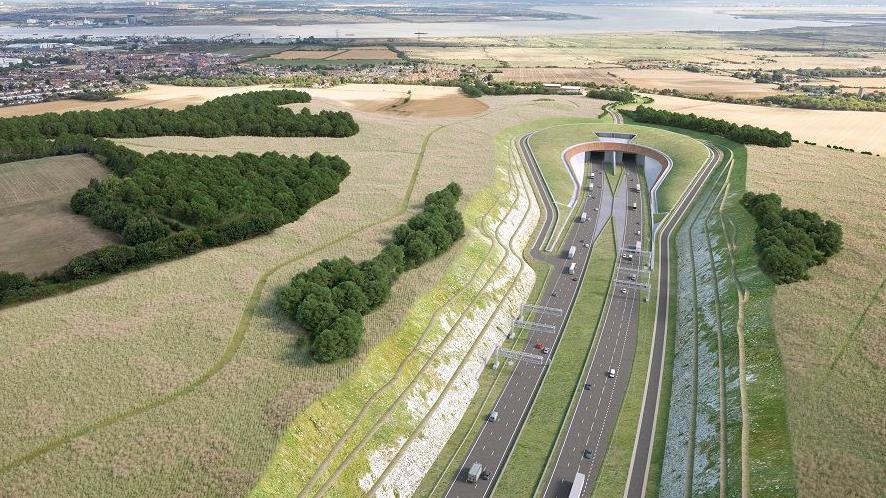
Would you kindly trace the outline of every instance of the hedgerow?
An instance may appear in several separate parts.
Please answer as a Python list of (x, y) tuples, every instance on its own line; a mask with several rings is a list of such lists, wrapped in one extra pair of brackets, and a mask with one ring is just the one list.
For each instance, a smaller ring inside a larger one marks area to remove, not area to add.
[(741, 202), (755, 218), (759, 226), (755, 235), (755, 248), (759, 256), (760, 267), (778, 283), (789, 283), (809, 278), (808, 269), (824, 262), (842, 249), (842, 226), (832, 221), (823, 221), (817, 213), (802, 209), (788, 209), (782, 207), (780, 197), (776, 194), (757, 194), (748, 191), (742, 198)]
[(357, 264), (346, 257), (334, 260), (324, 260), (308, 271), (298, 274), (279, 293), (277, 303), (279, 310), (303, 328), (310, 335), (312, 358), (318, 362), (329, 362), (355, 355), (362, 341), (363, 331), (362, 317), (387, 301), (394, 281), (401, 273), (417, 267), (443, 253), (464, 235), (464, 225), (461, 214), (455, 207), (462, 193), (459, 184), (451, 183), (445, 188), (426, 196), (423, 212), (414, 216), (394, 230), (393, 238), (375, 258)]
[(620, 111), (625, 115), (638, 122), (656, 124), (694, 130), (718, 135), (743, 144), (751, 144), (772, 147), (790, 147), (792, 138), (789, 132), (777, 132), (768, 128), (763, 128), (747, 125), (739, 125), (720, 119), (715, 119), (697, 116), (693, 114), (685, 114), (650, 108), (641, 105), (634, 111)]

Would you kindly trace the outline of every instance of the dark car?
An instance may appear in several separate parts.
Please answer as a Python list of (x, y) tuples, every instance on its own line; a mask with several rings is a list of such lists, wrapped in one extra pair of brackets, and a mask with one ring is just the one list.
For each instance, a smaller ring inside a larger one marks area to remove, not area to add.
[(584, 389), (589, 391), (590, 389), (591, 391), (591, 385), (590, 383), (586, 383), (585, 385), (584, 383)]
[(590, 448), (586, 448), (583, 453), (583, 457), (586, 459), (591, 459), (593, 455), (593, 453), (591, 449)]
[(489, 479), (491, 474), (490, 474), (489, 470), (483, 470), (480, 475), (480, 479), (484, 480), (488, 480)]

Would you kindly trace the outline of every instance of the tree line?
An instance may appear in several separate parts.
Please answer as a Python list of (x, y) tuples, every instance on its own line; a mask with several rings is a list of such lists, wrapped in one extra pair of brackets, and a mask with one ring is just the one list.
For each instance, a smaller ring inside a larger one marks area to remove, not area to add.
[(67, 135), (88, 135), (93, 137), (124, 138), (159, 136), (183, 136), (216, 137), (240, 135), (301, 137), (314, 136), (344, 137), (354, 135), (360, 129), (349, 112), (323, 110), (315, 114), (305, 107), (297, 113), (281, 105), (310, 102), (310, 94), (293, 90), (250, 92), (217, 98), (202, 104), (189, 106), (179, 111), (149, 107), (93, 111), (71, 111), (60, 114), (51, 113), (0, 119), (0, 139), (8, 142), (52, 139)]
[(391, 240), (375, 258), (357, 264), (346, 257), (334, 260), (324, 260), (313, 268), (297, 275), (280, 292), (277, 299), (278, 309), (307, 332), (311, 340), (311, 357), (318, 362), (329, 362), (355, 355), (361, 344), (364, 331), (362, 317), (387, 301), (394, 281), (404, 272), (418, 267), (449, 249), (464, 233), (463, 219), (456, 206), (462, 192), (458, 184), (452, 183), (443, 189), (426, 195), (423, 211), (395, 229)]
[(598, 88), (589, 88), (586, 97), (591, 98), (625, 103), (629, 103), (634, 101), (635, 95), (628, 89), (605, 87)]
[(808, 269), (822, 263), (842, 249), (842, 229), (840, 225), (830, 220), (824, 221), (817, 213), (802, 209), (790, 209), (782, 207), (781, 198), (776, 194), (757, 194), (748, 191), (740, 201), (756, 219), (758, 226), (755, 236), (755, 248), (759, 256), (759, 266), (778, 283), (788, 283), (809, 279)]
[(778, 132), (767, 128), (763, 128), (747, 125), (740, 126), (725, 120), (702, 117), (691, 114), (685, 114), (655, 109), (641, 105), (634, 111), (623, 111), (621, 112), (636, 122), (656, 124), (694, 130), (722, 136), (738, 143), (759, 145), (771, 147), (790, 147), (792, 138), (789, 132)]

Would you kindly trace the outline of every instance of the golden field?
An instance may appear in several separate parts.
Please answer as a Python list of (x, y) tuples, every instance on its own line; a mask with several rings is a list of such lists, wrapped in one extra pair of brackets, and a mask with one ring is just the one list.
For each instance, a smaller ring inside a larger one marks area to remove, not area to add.
[(886, 367), (884, 285), (886, 278), (886, 220), (883, 216), (883, 194), (886, 190), (886, 159), (798, 144), (787, 150), (748, 146), (748, 190), (779, 193), (787, 207), (810, 209), (843, 225), (844, 249), (826, 264), (811, 271), (811, 280), (778, 287), (771, 310), (786, 374), (788, 419), (796, 467), (798, 491), (801, 496), (876, 496), (886, 489), (886, 454), (882, 453), (886, 436), (886, 391), (882, 390), (883, 372)]
[(648, 95), (655, 101), (651, 106), (655, 108), (727, 120), (732, 122), (770, 128), (779, 131), (789, 131), (796, 140), (814, 142), (821, 146), (833, 145), (886, 155), (886, 113), (857, 111), (834, 111), (782, 108), (710, 102), (660, 95)]

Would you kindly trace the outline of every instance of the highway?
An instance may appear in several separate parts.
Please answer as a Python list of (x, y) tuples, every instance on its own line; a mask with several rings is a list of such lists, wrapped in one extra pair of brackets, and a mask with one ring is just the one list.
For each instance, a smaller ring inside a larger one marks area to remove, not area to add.
[[(545, 487), (544, 497), (569, 497), (576, 472), (585, 474), (582, 495), (586, 495), (591, 490), (603, 461), (628, 383), (636, 345), (639, 305), (647, 291), (631, 284), (614, 282), (611, 286), (601, 325), (598, 330), (591, 360), (583, 382), (578, 387), (578, 400), (555, 461), (552, 474)], [(620, 185), (620, 195), (616, 196), (613, 219), (617, 223), (623, 223), (622, 239), (618, 245), (620, 249), (616, 274), (616, 281), (631, 282), (644, 280), (642, 270), (647, 269), (641, 254), (628, 251), (643, 241), (643, 193), (632, 187), (638, 183), (636, 166), (625, 166), (625, 178)], [(615, 369), (615, 378), (610, 378), (607, 374), (611, 369)]]
[(657, 242), (658, 294), (656, 314), (653, 332), (653, 348), (643, 396), (643, 402), (624, 496), (632, 498), (645, 496), (660, 396), (660, 387), (663, 368), (667, 332), (670, 291), (670, 248), (668, 243), (672, 232), (684, 215), (686, 211), (717, 165), (722, 159), (722, 151), (710, 144), (706, 144), (710, 152), (710, 156), (662, 227)]
[[(551, 327), (549, 331), (530, 331), (522, 352), (549, 358), (555, 358), (560, 337), (576, 297), (589, 261), (592, 248), (592, 240), (600, 204), (602, 182), (596, 182), (591, 196), (581, 196), (582, 210), (589, 215), (585, 223), (573, 222), (566, 238), (565, 248), (577, 247), (573, 259), (567, 259), (565, 254), (549, 255), (542, 252), (546, 233), (553, 229), (553, 223), (556, 218), (555, 207), (528, 146), (527, 135), (520, 139), (519, 147), (542, 194), (545, 213), (545, 222), (532, 249), (533, 256), (555, 265), (536, 304), (546, 307), (562, 309), (562, 315), (537, 314), (533, 322)], [(523, 361), (511, 374), (493, 409), (499, 414), (497, 422), (486, 421), (446, 494), (451, 497), (480, 497), (488, 494), (511, 450), (548, 367), (548, 361), (540, 364)], [(467, 468), (477, 461), (490, 471), (489, 479), (481, 479), (474, 483), (467, 483)], [(591, 167), (598, 179), (604, 176), (601, 165), (597, 164)], [(575, 275), (568, 274), (567, 269), (572, 262), (576, 264)], [(535, 345), (550, 349), (546, 355)]]

